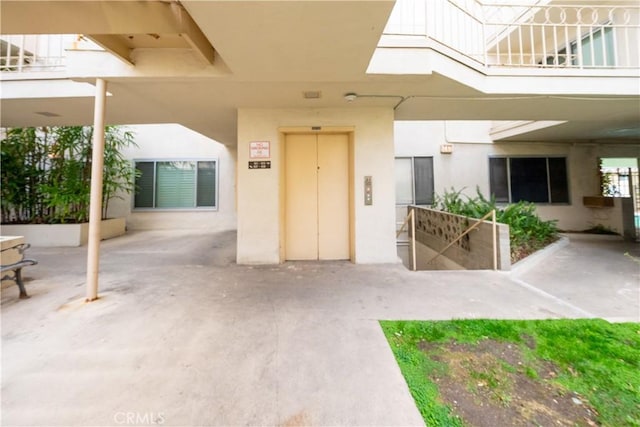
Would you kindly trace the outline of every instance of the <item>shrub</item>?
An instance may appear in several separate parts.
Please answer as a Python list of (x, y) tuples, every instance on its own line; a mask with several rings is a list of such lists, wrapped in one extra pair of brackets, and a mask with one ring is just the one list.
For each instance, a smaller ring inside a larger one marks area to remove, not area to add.
[[(1, 223), (70, 223), (87, 221), (89, 213), (90, 183), (93, 127), (71, 126), (56, 127), (20, 128), (6, 129), (1, 144)], [(118, 191), (131, 192), (134, 186), (134, 170), (130, 162), (122, 155), (121, 150), (135, 144), (132, 133), (115, 126), (106, 126), (105, 131), (105, 150), (104, 159), (102, 216), (106, 217), (109, 200), (115, 197)]]
[(544, 221), (537, 216), (535, 204), (523, 201), (501, 207), (497, 206), (494, 196), (488, 199), (481, 194), (480, 190), (476, 188), (476, 197), (471, 198), (462, 194), (462, 190), (456, 191), (452, 188), (450, 192), (445, 190), (443, 196), (434, 195), (433, 207), (450, 213), (479, 219), (495, 209), (497, 222), (509, 225), (510, 233), (510, 249), (512, 262), (515, 262), (558, 239), (558, 230), (556, 226), (556, 221)]

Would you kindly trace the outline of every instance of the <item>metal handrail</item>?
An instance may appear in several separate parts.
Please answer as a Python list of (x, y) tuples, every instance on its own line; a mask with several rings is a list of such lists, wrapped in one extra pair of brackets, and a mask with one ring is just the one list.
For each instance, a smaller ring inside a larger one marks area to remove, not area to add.
[(493, 270), (497, 270), (497, 234), (496, 213), (495, 209), (494, 209), (469, 227), (462, 233), (452, 241), (443, 249), (426, 263), (428, 264), (432, 262), (439, 257), (448, 249), (477, 227), (484, 221), (490, 217), (492, 217), (493, 233)]
[(410, 235), (411, 239), (412, 263), (412, 271), (416, 271), (416, 257), (415, 234), (415, 210), (410, 208), (409, 213), (406, 217), (402, 225), (398, 231), (396, 235), (396, 240), (404, 229), (409, 222), (411, 225), (411, 231)]

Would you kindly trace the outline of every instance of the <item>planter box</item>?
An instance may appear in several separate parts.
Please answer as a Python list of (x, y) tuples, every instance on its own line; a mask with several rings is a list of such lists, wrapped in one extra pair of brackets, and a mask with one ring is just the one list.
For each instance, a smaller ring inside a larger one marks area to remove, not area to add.
[[(36, 246), (43, 247), (75, 247), (87, 244), (89, 227), (89, 223), (83, 223), (79, 224), (31, 224), (9, 225), (1, 225), (1, 231), (2, 235), (24, 236), (24, 241)], [(126, 223), (125, 218), (116, 218), (112, 219), (103, 220), (101, 226), (101, 239), (105, 240), (125, 234)]]
[(583, 199), (583, 204), (585, 207), (596, 208), (614, 207), (614, 200), (612, 197), (596, 196), (584, 196)]

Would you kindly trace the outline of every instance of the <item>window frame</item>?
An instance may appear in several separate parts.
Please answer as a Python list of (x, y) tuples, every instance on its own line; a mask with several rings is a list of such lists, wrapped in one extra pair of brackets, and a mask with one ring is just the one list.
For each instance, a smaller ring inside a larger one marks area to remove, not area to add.
[[(496, 203), (500, 205), (516, 203), (513, 198), (513, 193), (511, 171), (511, 163), (510, 159), (545, 159), (546, 169), (546, 176), (547, 198), (547, 202), (536, 202), (526, 201), (537, 205), (552, 206), (568, 206), (572, 205), (572, 201), (570, 181), (570, 172), (569, 157), (566, 155), (505, 155), (498, 154), (494, 155), (489, 155), (487, 162), (489, 181), (489, 192), (491, 197), (493, 197), (494, 191), (491, 178), (492, 174), (491, 167), (491, 159), (506, 159), (506, 180), (508, 195), (508, 201), (497, 201)], [(566, 180), (566, 201), (556, 202), (552, 202), (552, 190), (551, 173), (549, 159), (564, 159), (564, 169)]]
[[(182, 162), (195, 162), (194, 172), (195, 176), (194, 183), (194, 206), (190, 207), (136, 207), (135, 203), (137, 191), (137, 182), (132, 193), (131, 202), (132, 211), (141, 212), (145, 211), (147, 212), (196, 211), (219, 211), (219, 187), (220, 165), (219, 158), (215, 157), (210, 157), (198, 158), (189, 157), (185, 158), (136, 158), (132, 160), (133, 168), (135, 172), (137, 169), (137, 163), (148, 162), (153, 162), (154, 167), (153, 186), (153, 204), (156, 205), (157, 189), (157, 163)], [(197, 206), (198, 195), (197, 191), (198, 187), (198, 162), (215, 162), (215, 195), (214, 200), (215, 206)]]
[[(425, 156), (394, 156), (394, 162), (399, 159), (406, 159), (410, 160), (411, 172), (411, 196), (412, 198), (410, 203), (398, 203), (397, 198), (397, 193), (396, 195), (395, 206), (407, 206), (411, 205), (422, 206), (432, 206), (435, 193), (435, 170), (434, 166), (435, 162), (434, 156), (425, 155)], [(416, 157), (421, 159), (426, 158), (431, 159), (431, 203), (418, 205), (416, 203), (416, 185), (415, 162)]]

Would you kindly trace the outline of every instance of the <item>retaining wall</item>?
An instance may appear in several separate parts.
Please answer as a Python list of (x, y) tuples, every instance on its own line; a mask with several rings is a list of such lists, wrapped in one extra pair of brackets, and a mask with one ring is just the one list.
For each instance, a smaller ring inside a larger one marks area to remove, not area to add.
[[(416, 269), (421, 270), (462, 268), (467, 269), (493, 269), (493, 234), (491, 221), (484, 221), (477, 227), (454, 244), (435, 260), (430, 262), (432, 258), (478, 220), (422, 207), (408, 206), (408, 210), (415, 210), (416, 238)], [(509, 227), (505, 224), (497, 223), (497, 270), (511, 270), (510, 254)]]

